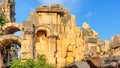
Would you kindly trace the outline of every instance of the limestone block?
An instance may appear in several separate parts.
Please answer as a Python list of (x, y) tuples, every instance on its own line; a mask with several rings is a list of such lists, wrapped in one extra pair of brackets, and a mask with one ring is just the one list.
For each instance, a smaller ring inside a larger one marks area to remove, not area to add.
[(21, 52), (21, 60), (29, 59), (33, 57), (32, 56), (31, 53), (25, 52)]
[(57, 58), (63, 58), (67, 56), (67, 52), (65, 51), (58, 51), (56, 55)]
[(52, 52), (56, 51), (56, 43), (49, 43), (48, 48), (49, 50), (47, 51)]
[(25, 46), (22, 46), (21, 49), (22, 52), (28, 52), (32, 51), (32, 46), (27, 46), (29, 45)]
[(46, 57), (49, 58), (55, 58), (55, 52), (46, 52)]
[(48, 58), (47, 61), (48, 63), (56, 65), (56, 58)]
[(81, 38), (76, 38), (76, 46), (79, 47), (83, 45), (83, 39)]
[(110, 44), (110, 48), (113, 49), (117, 47), (120, 47), (120, 35), (115, 35), (112, 39), (111, 37)]
[(101, 48), (98, 46), (97, 47), (97, 53), (100, 53)]
[(32, 40), (33, 38), (32, 39), (32, 34), (25, 34), (25, 38), (28, 40)]
[(76, 49), (73, 51), (75, 56), (79, 55), (79, 51), (78, 48), (74, 48)]
[(97, 49), (96, 46), (91, 46), (90, 53), (95, 54), (97, 53)]
[(58, 23), (56, 24), (60, 25), (61, 23), (61, 16), (59, 15), (57, 15), (58, 19), (57, 17), (57, 21)]
[(73, 52), (67, 52), (67, 56), (70, 57), (74, 57), (75, 55), (75, 53)]
[(55, 43), (56, 42), (56, 38), (54, 37), (50, 37), (49, 40), (49, 42), (54, 42)]
[(76, 38), (75, 36), (74, 38), (70, 38), (70, 43), (71, 45), (75, 45), (76, 43), (75, 37)]
[(65, 39), (63, 38), (59, 40), (57, 44), (57, 50), (62, 51), (67, 51), (67, 46), (70, 44), (69, 39)]
[(57, 67), (60, 68), (64, 66), (65, 66), (66, 62), (66, 59), (64, 58), (57, 58)]
[(48, 44), (40, 43), (37, 44), (39, 45), (36, 45), (37, 50), (46, 51), (50, 50), (47, 48), (49, 48)]
[(40, 45), (40, 43), (36, 42), (36, 51), (41, 50)]
[(74, 44), (73, 46), (71, 45), (68, 46), (68, 51), (74, 51), (76, 47)]
[(91, 47), (92, 46), (97, 46), (97, 44), (95, 43), (88, 43), (88, 48), (90, 51)]
[(73, 61), (74, 63), (74, 58), (72, 57), (67, 57), (67, 65), (72, 63)]
[(84, 29), (90, 28), (89, 23), (88, 25), (85, 21), (82, 26), (82, 28), (86, 28)]
[(97, 43), (98, 39), (98, 37), (94, 36), (86, 36), (85, 40), (86, 38), (86, 42), (91, 43)]
[(75, 27), (75, 29), (76, 33), (80, 33), (80, 27)]
[(71, 29), (70, 30), (70, 26), (66, 26), (65, 31), (66, 33), (70, 33)]
[(80, 62), (83, 57), (82, 55), (76, 55), (75, 58), (75, 62)]
[(75, 27), (72, 27), (69, 33), (69, 36), (67, 37), (72, 38), (76, 38), (76, 36)]
[(98, 36), (98, 33), (94, 30), (92, 30), (94, 36)]
[(78, 53), (78, 55), (84, 52), (83, 51), (82, 45), (81, 47), (77, 47)]
[(71, 24), (73, 27), (76, 26), (76, 22), (75, 17), (74, 15), (71, 15)]
[(62, 51), (64, 47), (64, 44), (63, 46), (61, 41), (58, 41), (57, 46), (57, 50)]

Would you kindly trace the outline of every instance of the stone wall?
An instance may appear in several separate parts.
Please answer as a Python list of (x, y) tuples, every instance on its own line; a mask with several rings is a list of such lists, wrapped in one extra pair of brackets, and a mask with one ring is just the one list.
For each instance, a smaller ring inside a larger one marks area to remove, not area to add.
[[(76, 26), (76, 22), (75, 17), (74, 15), (71, 15), (67, 12), (69, 11), (60, 7), (62, 6), (58, 5), (53, 5), (49, 6), (37, 7), (36, 12), (33, 12), (31, 13), (29, 18), (28, 21), (24, 21), (23, 24), (25, 24), (21, 27), (25, 30), (25, 35), (26, 35), (30, 34), (26, 32), (35, 32), (34, 35), (33, 39), (35, 40), (35, 56), (37, 56), (37, 54), (43, 54), (45, 55), (48, 62), (57, 65), (57, 67), (61, 67), (70, 64), (70, 63), (80, 61), (82, 58), (83, 60), (84, 52), (84, 48), (83, 41), (80, 28)], [(30, 41), (30, 39), (26, 39), (26, 41)], [(59, 9), (59, 11), (58, 11), (54, 9)], [(29, 26), (30, 24), (31, 22), (31, 26)], [(33, 29), (33, 25), (35, 26)], [(33, 45), (31, 44), (30, 44), (28, 45)], [(40, 10), (43, 9), (45, 10)], [(25, 25), (26, 23), (26, 27)], [(32, 33), (31, 35), (33, 35)]]

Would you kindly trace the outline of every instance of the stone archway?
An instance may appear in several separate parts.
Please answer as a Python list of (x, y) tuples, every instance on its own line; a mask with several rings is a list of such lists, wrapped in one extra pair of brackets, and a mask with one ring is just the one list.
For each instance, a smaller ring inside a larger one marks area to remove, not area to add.
[(36, 35), (38, 33), (36, 32), (43, 31), (45, 32), (47, 37), (49, 37), (51, 35), (51, 31), (50, 28), (49, 28), (45, 26), (41, 26), (37, 28), (35, 32)]
[[(15, 49), (12, 48), (13, 47), (16, 46), (17, 47), (18, 44), (21, 47), (21, 44), (22, 44), (22, 39), (19, 36), (16, 36), (12, 34), (9, 34), (9, 35), (4, 35), (0, 37), (0, 47), (1, 47), (1, 50), (0, 50), (0, 67), (6, 67), (6, 65), (8, 65), (9, 62), (12, 61), (13, 57), (15, 57), (16, 56), (17, 57), (17, 51)], [(11, 44), (13, 44), (11, 45)], [(13, 46), (11, 47), (11, 46)], [(11, 48), (9, 49), (9, 48)]]
[(12, 34), (18, 31), (22, 31), (22, 26), (20, 24), (14, 23), (6, 23), (4, 27), (3, 25), (3, 29), (6, 35), (7, 34)]
[(50, 34), (50, 29), (46, 27), (39, 27), (36, 32), (35, 37), (36, 51), (37, 54), (42, 54), (47, 55), (49, 50), (49, 37), (51, 33)]
[(22, 41), (22, 39), (18, 36), (12, 35), (14, 34), (10, 34), (8, 35), (4, 35), (0, 37), (0, 43), (1, 45), (0, 46), (5, 46), (3, 45), (15, 43), (16, 44), (21, 45)]

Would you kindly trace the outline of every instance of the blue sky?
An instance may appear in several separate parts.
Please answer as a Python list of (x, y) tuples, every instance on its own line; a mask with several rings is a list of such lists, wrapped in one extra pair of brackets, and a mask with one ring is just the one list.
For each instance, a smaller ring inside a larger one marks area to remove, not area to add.
[(87, 22), (91, 27), (93, 29), (98, 32), (99, 35), (101, 39), (109, 40), (110, 38), (111, 37), (115, 35), (116, 34), (120, 34), (120, 29), (119, 31), (120, 27), (119, 28), (120, 24), (120, 0), (15, 0), (16, 2), (16, 22), (18, 23), (22, 23), (23, 20), (27, 20), (29, 16), (29, 13), (33, 11), (34, 11), (37, 6), (45, 5), (56, 4), (54, 3), (61, 4), (66, 8), (69, 9), (70, 13), (75, 15), (76, 17), (77, 26), (79, 26), (81, 28), (83, 22)]

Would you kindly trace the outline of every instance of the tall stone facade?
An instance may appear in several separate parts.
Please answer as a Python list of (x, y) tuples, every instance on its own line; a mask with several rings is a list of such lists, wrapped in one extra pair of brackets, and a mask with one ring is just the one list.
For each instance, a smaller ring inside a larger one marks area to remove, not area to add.
[[(25, 40), (22, 41), (27, 41), (32, 43), (25, 43), (23, 46), (23, 47), (25, 51), (28, 50), (28, 52), (36, 52), (34, 53), (28, 53), (28, 56), (21, 58), (22, 59), (26, 59), (29, 55), (32, 58), (36, 58), (37, 54), (43, 54), (45, 55), (48, 62), (53, 64), (57, 65), (57, 67), (65, 66), (66, 65), (76, 61), (80, 61), (83, 57), (83, 49), (84, 49), (82, 37), (81, 32), (79, 27), (76, 27), (76, 23), (75, 16), (70, 14), (69, 13), (67, 9), (63, 9), (63, 7), (59, 5), (53, 5), (49, 6), (44, 6), (38, 7), (36, 8), (36, 12), (32, 12), (28, 20), (23, 22), (22, 24), (22, 28), (24, 33), (23, 33)], [(27, 55), (25, 54), (21, 54), (21, 57)], [(34, 46), (34, 49), (32, 49), (33, 47), (31, 46)], [(30, 48), (28, 48), (29, 46)], [(31, 50), (29, 49), (31, 48)]]
[[(76, 20), (74, 15), (69, 14), (69, 12), (68, 10), (63, 8), (63, 6), (56, 4), (55, 4), (48, 6), (41, 6), (36, 8), (35, 12), (31, 12), (28, 20), (22, 22), (24, 23), (20, 24), (15, 23), (15, 19), (14, 17), (15, 13), (14, 8), (14, 0), (4, 0), (4, 1), (0, 3), (1, 13), (7, 17), (7, 23), (2, 27), (1, 28), (2, 33), (0, 36), (0, 67), (3, 67), (4, 65), (4, 58), (7, 53), (6, 47), (7, 46), (12, 44), (16, 44), (20, 46), (21, 47), (20, 52), (21, 53), (20, 57), (21, 61), (23, 61), (27, 59), (37, 59), (37, 55), (45, 55), (47, 61), (57, 66), (58, 68), (61, 67), (68, 65), (74, 62), (78, 62), (90, 57), (101, 57), (99, 58), (107, 57), (111, 55), (113, 55), (113, 51), (117, 52), (119, 49), (119, 36), (116, 36), (110, 40), (110, 45), (108, 41), (102, 40), (99, 37), (97, 32), (92, 29), (91, 28), (86, 22), (83, 23), (82, 28), (81, 30), (79, 26), (78, 28), (76, 25)], [(22, 33), (22, 37), (14, 35), (15, 31), (16, 33), (17, 31), (21, 31)]]

